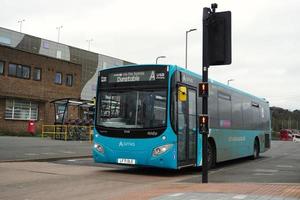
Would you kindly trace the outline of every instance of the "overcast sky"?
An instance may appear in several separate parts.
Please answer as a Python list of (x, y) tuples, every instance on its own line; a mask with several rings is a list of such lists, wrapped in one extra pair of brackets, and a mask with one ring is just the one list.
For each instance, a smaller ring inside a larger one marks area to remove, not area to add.
[(219, 7), (217, 11), (232, 10), (232, 64), (227, 66), (216, 66), (210, 68), (209, 77), (226, 84), (228, 79), (234, 79), (230, 84), (234, 87), (269, 100), (271, 106), (277, 106), (292, 110), (300, 108), (300, 14), (300, 2), (296, 0), (260, 0), (242, 1), (230, 0), (208, 1), (190, 0), (186, 1), (178, 0), (59, 0), (44, 1), (34, 0), (18, 1), (14, 0), (1, 0), (0, 26), (6, 28), (18, 31), (19, 27), (18, 20), (25, 19), (22, 29), (24, 33), (51, 40), (57, 41), (57, 27), (63, 25), (59, 42), (84, 49), (88, 48), (87, 40), (92, 38), (91, 51), (115, 57), (137, 63), (154, 63), (157, 56), (163, 55), (168, 58), (158, 60), (160, 63), (184, 66), (185, 52), (185, 31), (195, 27), (199, 30), (189, 33), (188, 48), (188, 69), (201, 74), (202, 52), (202, 7), (210, 7), (210, 3), (217, 2)]

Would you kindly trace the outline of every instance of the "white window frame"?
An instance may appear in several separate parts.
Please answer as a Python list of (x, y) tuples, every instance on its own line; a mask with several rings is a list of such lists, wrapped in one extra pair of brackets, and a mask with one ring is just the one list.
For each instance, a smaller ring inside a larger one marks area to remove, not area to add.
[[(6, 99), (6, 104), (5, 108), (7, 109), (7, 105), (10, 100), (10, 104), (12, 101), (12, 110), (11, 117), (7, 117), (6, 110), (5, 113), (5, 119), (18, 120), (38, 120), (39, 109), (38, 104), (38, 103), (33, 102), (25, 100), (13, 99)], [(15, 109), (16, 101), (24, 102), (29, 103), (29, 113), (28, 118), (19, 118), (15, 117)], [(36, 112), (37, 113), (33, 114), (32, 106), (35, 105), (37, 106)], [(34, 115), (35, 117), (35, 118), (33, 117)]]

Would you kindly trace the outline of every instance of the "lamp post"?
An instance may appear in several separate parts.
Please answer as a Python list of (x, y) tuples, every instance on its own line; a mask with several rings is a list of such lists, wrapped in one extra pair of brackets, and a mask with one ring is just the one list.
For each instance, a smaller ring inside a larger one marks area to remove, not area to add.
[(166, 56), (158, 56), (156, 59), (156, 64), (158, 64), (158, 59), (162, 58), (166, 58)]
[(60, 36), (60, 30), (64, 27), (62, 25), (60, 26), (55, 28), (58, 30), (58, 37), (57, 41), (59, 44)]
[(16, 21), (20, 24), (20, 32), (22, 32), (22, 25), (24, 21), (25, 23), (25, 19), (20, 20)]
[(227, 80), (227, 84), (228, 86), (230, 82), (233, 81), (234, 81), (234, 79), (231, 79)]
[(188, 33), (194, 31), (198, 30), (196, 29), (191, 29), (187, 31), (186, 32), (186, 38), (185, 53), (185, 67), (187, 70), (187, 55), (188, 41)]
[(92, 41), (94, 40), (92, 39), (87, 40), (85, 41), (88, 42), (88, 50), (90, 50), (90, 46)]

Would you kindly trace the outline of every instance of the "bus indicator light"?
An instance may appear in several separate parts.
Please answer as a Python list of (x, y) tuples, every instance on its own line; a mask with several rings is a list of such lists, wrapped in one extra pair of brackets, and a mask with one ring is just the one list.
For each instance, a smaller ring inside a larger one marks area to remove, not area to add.
[(208, 125), (209, 119), (208, 115), (200, 115), (199, 118), (199, 127), (201, 132), (204, 133), (208, 133)]
[(200, 83), (199, 84), (199, 97), (208, 97), (209, 95), (209, 86), (208, 82), (202, 82)]

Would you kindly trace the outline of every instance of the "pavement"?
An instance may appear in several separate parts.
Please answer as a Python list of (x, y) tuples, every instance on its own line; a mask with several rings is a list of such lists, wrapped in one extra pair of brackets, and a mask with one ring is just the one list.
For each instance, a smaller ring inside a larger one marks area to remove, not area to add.
[[(2, 161), (0, 165), (0, 199), (24, 199), (28, 200), (43, 199), (70, 199), (74, 200), (85, 199), (107, 199), (111, 200), (122, 199), (180, 200), (185, 199), (191, 200), (196, 199), (216, 199), (275, 200), (300, 200), (300, 143), (276, 141), (272, 141), (272, 149), (263, 154), (261, 158), (253, 161), (245, 158), (218, 164), (216, 169), (210, 170), (208, 184), (201, 184), (201, 168), (188, 168), (177, 171), (149, 168), (132, 167), (117, 165), (95, 164), (91, 158), (80, 158), (80, 156), (90, 156), (90, 146), (89, 142), (63, 141), (57, 141), (49, 139), (31, 138), (0, 137), (0, 157)], [(49, 158), (48, 162), (24, 162), (25, 159), (34, 158)], [(6, 159), (14, 160), (23, 162), (2, 162)], [(70, 160), (70, 155), (79, 157)], [(43, 154), (49, 152), (58, 154)], [(10, 154), (5, 157), (6, 153)]]
[(4, 136), (0, 136), (0, 162), (4, 162), (25, 161), (43, 161), (59, 159), (70, 158), (91, 157), (91, 145), (89, 141), (74, 141), (54, 140), (50, 138), (28, 137), (18, 137)]

